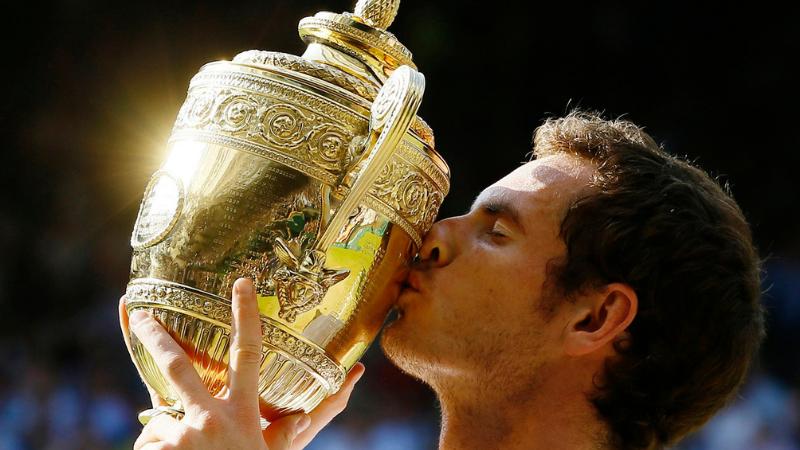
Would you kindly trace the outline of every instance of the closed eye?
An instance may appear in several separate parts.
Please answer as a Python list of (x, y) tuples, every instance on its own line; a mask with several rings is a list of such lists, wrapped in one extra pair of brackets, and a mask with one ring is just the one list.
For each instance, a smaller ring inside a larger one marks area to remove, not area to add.
[(506, 235), (500, 230), (496, 228), (492, 228), (488, 233), (494, 236), (501, 236), (505, 237)]
[(494, 223), (487, 233), (492, 236), (495, 237), (508, 237), (508, 232), (499, 222), (495, 221)]

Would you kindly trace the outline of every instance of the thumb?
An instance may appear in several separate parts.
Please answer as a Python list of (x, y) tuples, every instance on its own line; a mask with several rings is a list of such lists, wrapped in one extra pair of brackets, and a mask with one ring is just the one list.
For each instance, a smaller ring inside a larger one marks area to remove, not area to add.
[(310, 417), (306, 414), (302, 413), (298, 413), (278, 419), (268, 425), (266, 429), (262, 432), (265, 442), (270, 450), (286, 450), (293, 449), (292, 444), (297, 435), (298, 435), (308, 428), (311, 423)]

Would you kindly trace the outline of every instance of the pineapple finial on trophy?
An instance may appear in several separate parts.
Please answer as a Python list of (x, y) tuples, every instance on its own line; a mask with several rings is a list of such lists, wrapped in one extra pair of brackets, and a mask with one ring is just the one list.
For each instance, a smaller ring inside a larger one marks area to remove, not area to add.
[(400, 0), (358, 0), (353, 13), (345, 12), (340, 14), (321, 12), (301, 20), (298, 26), (299, 35), (309, 46), (304, 54), (303, 58), (334, 66), (348, 73), (371, 83), (378, 87), (386, 81), (393, 71), (403, 65), (416, 69), (411, 52), (390, 32), (386, 30), (392, 23), (398, 11)]
[[(319, 12), (300, 21), (298, 31), (307, 47), (302, 56), (259, 50), (243, 51), (232, 60), (208, 63), (194, 76), (168, 142), (169, 156), (147, 186), (131, 240), (133, 251), (130, 280), (125, 299), (125, 311), (145, 310), (159, 321), (188, 355), (211, 396), (226, 391), (233, 325), (231, 300), (235, 278), (250, 277), (257, 293), (262, 337), (258, 392), (261, 415), (269, 421), (300, 411), (309, 412), (342, 386), (346, 375), (375, 338), (396, 298), (398, 281), (428, 231), (449, 188), (449, 168), (434, 148), (433, 133), (416, 114), (424, 92), (424, 77), (416, 71), (411, 52), (388, 30), (398, 11), (400, 0), (359, 0), (352, 13)], [(185, 415), (179, 393), (138, 338), (127, 329), (132, 355), (143, 379), (166, 404), (140, 414), (142, 424), (163, 413), (179, 418)]]
[(379, 29), (387, 29), (394, 20), (399, 8), (400, 0), (358, 0), (354, 10), (354, 15), (362, 19), (366, 24)]

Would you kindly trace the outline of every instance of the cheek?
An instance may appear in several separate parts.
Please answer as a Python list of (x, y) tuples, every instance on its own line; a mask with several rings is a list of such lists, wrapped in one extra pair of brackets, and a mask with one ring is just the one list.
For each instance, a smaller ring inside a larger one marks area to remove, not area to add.
[(457, 319), (477, 318), (478, 321), (497, 321), (514, 320), (521, 314), (526, 315), (536, 310), (537, 305), (541, 298), (542, 287), (546, 276), (546, 259), (539, 258), (527, 251), (492, 251), (488, 249), (476, 248), (473, 252), (445, 267), (445, 278), (437, 282), (437, 295), (434, 304)]
[(483, 251), (478, 250), (461, 255), (455, 260), (435, 274), (436, 283), (435, 290), (446, 298), (448, 302), (462, 303), (467, 302), (471, 303), (477, 298), (496, 294), (496, 277), (504, 272), (503, 268), (498, 266), (499, 261)]
[(434, 286), (431, 304), (443, 319), (454, 321), (479, 321), (486, 320), (485, 314), (492, 314), (501, 302), (517, 289), (509, 278), (516, 278), (515, 273), (517, 268), (513, 263), (482, 249), (477, 249), (469, 253), (461, 255), (447, 266), (439, 269), (432, 279)]
[(515, 293), (521, 289), (530, 292), (539, 278), (540, 266), (530, 252), (525, 252), (518, 248), (493, 248), (479, 245), (468, 256), (457, 262), (461, 266), (458, 272), (467, 274), (466, 281), (474, 287), (476, 293), (480, 292), (492, 296)]

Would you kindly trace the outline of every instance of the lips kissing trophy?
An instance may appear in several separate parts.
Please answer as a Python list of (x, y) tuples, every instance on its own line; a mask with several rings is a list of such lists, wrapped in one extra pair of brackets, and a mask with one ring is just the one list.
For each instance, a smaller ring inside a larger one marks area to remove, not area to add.
[[(140, 309), (150, 312), (185, 350), (211, 394), (218, 394), (226, 385), (231, 334), (231, 298), (233, 282), (241, 276), (253, 279), (258, 296), (263, 341), (259, 383), (260, 400), (268, 420), (313, 408), (340, 388), (345, 376), (375, 338), (397, 294), (402, 275), (433, 222), (449, 186), (449, 168), (435, 150), (432, 131), (416, 114), (424, 89), (424, 78), (416, 69), (409, 51), (387, 30), (399, 8), (399, 0), (360, 0), (352, 14), (322, 12), (299, 21), (299, 33), (308, 46), (302, 57), (267, 51), (245, 51), (232, 60), (207, 63), (192, 80), (169, 141), (168, 158), (148, 183), (132, 235), (133, 258), (126, 296), (127, 313)], [(130, 335), (133, 359), (142, 377), (168, 404), (173, 414), (182, 415), (180, 400), (135, 335)]]

